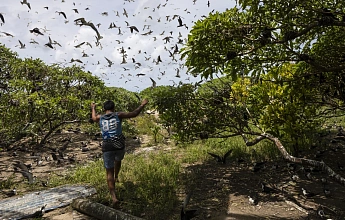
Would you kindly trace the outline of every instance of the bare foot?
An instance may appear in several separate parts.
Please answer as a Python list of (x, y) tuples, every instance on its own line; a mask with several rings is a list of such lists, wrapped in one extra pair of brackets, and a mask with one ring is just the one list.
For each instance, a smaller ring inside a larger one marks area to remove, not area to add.
[(111, 205), (112, 208), (119, 208), (119, 202), (120, 204), (119, 200), (114, 200)]

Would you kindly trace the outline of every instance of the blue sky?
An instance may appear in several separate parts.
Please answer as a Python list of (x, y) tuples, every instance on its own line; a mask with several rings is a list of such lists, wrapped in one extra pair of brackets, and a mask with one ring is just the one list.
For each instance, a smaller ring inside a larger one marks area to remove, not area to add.
[[(210, 7), (207, 6), (207, 0), (85, 0), (26, 0), (30, 3), (31, 11), (26, 4), (21, 4), (20, 0), (3, 0), (0, 6), (0, 12), (4, 17), (5, 23), (0, 26), (0, 42), (19, 54), (21, 58), (29, 57), (41, 59), (48, 64), (58, 63), (64, 66), (71, 66), (71, 58), (80, 60), (84, 63), (73, 62), (104, 80), (107, 86), (121, 87), (133, 91), (140, 91), (152, 85), (150, 77), (157, 81), (157, 86), (177, 84), (181, 81), (185, 83), (199, 81), (200, 79), (187, 74), (184, 62), (177, 53), (172, 60), (169, 51), (173, 52), (175, 45), (180, 49), (183, 45), (178, 43), (179, 38), (185, 41), (193, 23), (213, 10), (221, 12), (235, 6), (235, 1), (210, 0)], [(91, 27), (75, 25), (74, 19), (84, 18), (94, 24), (102, 37), (98, 46), (96, 44), (96, 33)], [(49, 41), (49, 37), (61, 45), (53, 44), (54, 49), (44, 46)], [(37, 35), (29, 32), (34, 28), (38, 28), (45, 35)], [(123, 58), (121, 52), (122, 46), (126, 52), (126, 64), (121, 64)], [(178, 15), (188, 28), (178, 26)], [(129, 26), (135, 26), (140, 31), (131, 33)], [(25, 44), (25, 48), (20, 50), (19, 41)], [(89, 42), (91, 46), (85, 43), (78, 48), (74, 47), (83, 42)], [(67, 19), (57, 12), (62, 11), (66, 14)], [(115, 24), (116, 28), (108, 29), (111, 23)], [(171, 37), (169, 42), (165, 43), (165, 37)], [(157, 59), (160, 55), (162, 62), (156, 63)], [(113, 64), (109, 66), (106, 56)], [(3, 31), (15, 37), (6, 36)], [(125, 9), (129, 17), (123, 14)], [(176, 77), (178, 69), (180, 78)], [(151, 31), (151, 34), (141, 35)], [(77, 13), (72, 9), (78, 9)], [(176, 19), (172, 19), (175, 14)]]

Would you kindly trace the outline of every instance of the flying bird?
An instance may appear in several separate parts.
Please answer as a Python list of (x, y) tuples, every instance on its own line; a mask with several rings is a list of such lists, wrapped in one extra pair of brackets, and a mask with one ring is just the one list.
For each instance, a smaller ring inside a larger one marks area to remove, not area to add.
[(123, 11), (124, 9), (123, 15), (125, 15), (128, 19), (128, 15), (126, 10), (124, 8)]
[(162, 62), (160, 55), (157, 57), (157, 64), (159, 64), (159, 62)]
[(181, 17), (179, 16), (178, 21), (179, 25), (176, 27), (180, 27), (185, 26), (181, 23), (183, 23)]
[(75, 62), (84, 63), (79, 59), (74, 59), (72, 58), (70, 62), (71, 63)]
[(78, 10), (79, 9), (72, 9), (75, 13), (79, 13)]
[(217, 159), (217, 162), (220, 162), (224, 164), (226, 163), (226, 158), (232, 153), (232, 149), (231, 149), (228, 151), (222, 156), (217, 155), (213, 153), (208, 152), (208, 154)]
[(152, 33), (154, 32), (151, 30), (150, 31), (140, 35), (146, 36), (151, 34)]
[(122, 60), (121, 64), (126, 64), (127, 63), (125, 57), (126, 56), (123, 56), (123, 60)]
[(29, 2), (26, 1), (28, 0), (22, 0), (24, 1), (20, 2), (22, 5), (25, 4), (27, 5), (30, 10), (31, 10), (31, 6)]
[(108, 64), (108, 67), (111, 67), (113, 63), (111, 60), (106, 57), (103, 57), (107, 60)]
[(180, 78), (180, 74), (179, 73), (180, 69), (178, 68), (176, 68), (176, 73), (175, 77)]
[(83, 42), (79, 44), (73, 47), (78, 48), (79, 48), (87, 42)]
[(63, 16), (66, 20), (67, 18), (66, 14), (62, 11), (58, 12), (60, 11), (56, 11), (56, 13), (60, 14), (58, 15), (63, 15)]
[(129, 27), (132, 34), (134, 29), (136, 32), (140, 32), (139, 31), (135, 26), (129, 26)]
[(29, 29), (30, 33), (35, 33), (39, 35), (44, 35), (43, 32), (42, 34), (38, 28), (32, 28), (34, 29), (30, 30)]
[(50, 37), (49, 38), (49, 42), (44, 45), (48, 47), (50, 48), (53, 49), (55, 48), (52, 46), (53, 43)]
[(102, 37), (95, 26), (92, 22), (86, 22), (85, 18), (79, 18), (75, 20), (74, 19), (75, 24), (81, 26), (86, 25), (84, 26), (88, 26), (90, 27), (96, 32), (97, 36), (98, 39), (102, 39)]
[(18, 40), (20, 44), (20, 49), (25, 49), (25, 44), (24, 44), (19, 40)]
[(5, 24), (5, 21), (4, 17), (0, 12), (0, 18), (3, 24), (4, 22)]
[(156, 86), (156, 81), (154, 80), (150, 77), (150, 79), (152, 82), (152, 87), (150, 88), (155, 88)]
[(7, 36), (15, 37), (11, 34), (6, 32), (5, 32), (0, 32), (6, 35)]
[(207, 6), (210, 7), (210, 1), (208, 1)]

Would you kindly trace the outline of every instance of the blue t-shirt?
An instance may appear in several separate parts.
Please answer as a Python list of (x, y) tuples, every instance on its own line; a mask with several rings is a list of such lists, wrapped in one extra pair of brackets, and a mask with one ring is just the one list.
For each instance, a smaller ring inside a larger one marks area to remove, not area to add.
[(118, 115), (117, 111), (116, 113), (112, 112), (113, 113), (106, 114), (101, 116), (100, 119), (100, 126), (103, 140), (106, 140), (120, 135), (121, 133), (122, 135), (122, 125), (121, 120), (118, 116)]

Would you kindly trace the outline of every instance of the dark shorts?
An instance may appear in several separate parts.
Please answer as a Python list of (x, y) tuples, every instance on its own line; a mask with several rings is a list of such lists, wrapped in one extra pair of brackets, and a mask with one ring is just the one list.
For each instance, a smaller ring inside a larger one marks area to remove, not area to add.
[(121, 150), (111, 151), (103, 152), (103, 156), (104, 166), (106, 169), (113, 168), (114, 168), (114, 162), (116, 161), (120, 161), (124, 158), (125, 150), (125, 149)]

